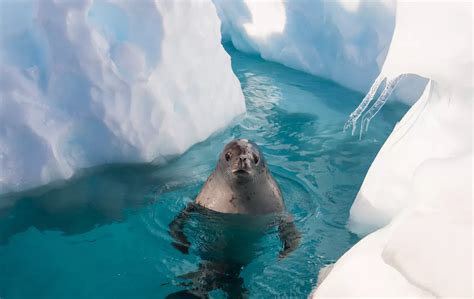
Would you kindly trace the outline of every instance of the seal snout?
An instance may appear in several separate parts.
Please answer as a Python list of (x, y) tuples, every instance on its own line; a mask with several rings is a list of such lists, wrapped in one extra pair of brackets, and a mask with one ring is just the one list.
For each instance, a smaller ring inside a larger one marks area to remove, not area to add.
[(235, 167), (232, 171), (233, 174), (241, 175), (246, 174), (248, 174), (251, 167), (249, 159), (245, 156), (247, 155), (240, 155)]

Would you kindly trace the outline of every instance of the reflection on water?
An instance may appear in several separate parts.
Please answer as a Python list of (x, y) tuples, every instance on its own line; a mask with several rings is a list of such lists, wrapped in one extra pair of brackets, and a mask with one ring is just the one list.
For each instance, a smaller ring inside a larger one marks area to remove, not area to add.
[[(335, 261), (359, 239), (345, 229), (350, 207), (370, 164), (395, 124), (408, 108), (400, 104), (390, 103), (374, 118), (366, 136), (362, 141), (341, 131), (347, 117), (364, 95), (341, 87), (331, 82), (244, 54), (227, 47), (232, 57), (233, 68), (241, 83), (249, 111), (232, 125), (189, 150), (164, 166), (144, 165), (122, 165), (96, 168), (68, 181), (21, 194), (0, 197), (0, 297), (5, 298), (88, 298), (93, 297), (138, 298), (158, 298), (190, 288), (184, 284), (212, 277), (209, 273), (231, 273), (228, 277), (221, 277), (218, 289), (210, 292), (211, 296), (220, 298), (227, 294), (248, 294), (250, 298), (283, 297), (305, 297), (314, 285), (319, 268)], [(219, 152), (233, 138), (247, 138), (257, 143), (264, 153), (268, 165), (280, 187), (288, 210), (302, 236), (300, 247), (285, 258), (277, 258), (282, 245), (276, 227), (272, 225), (262, 231), (248, 219), (233, 222), (206, 214), (195, 214), (186, 224), (185, 231), (191, 243), (188, 255), (173, 248), (168, 225), (192, 201), (215, 166)]]
[(66, 182), (39, 188), (22, 195), (15, 194), (3, 197), (2, 199), (11, 203), (8, 207), (4, 207), (3, 212), (6, 216), (0, 218), (0, 243), (5, 243), (14, 234), (25, 231), (31, 227), (46, 231), (57, 230), (67, 234), (74, 234), (83, 233), (103, 224), (123, 220), (125, 209), (136, 209), (154, 200), (153, 194), (157, 194), (160, 190), (160, 181), (155, 178), (156, 167), (148, 165), (135, 166), (119, 166), (99, 167), (88, 171), (92, 174), (85, 174)]

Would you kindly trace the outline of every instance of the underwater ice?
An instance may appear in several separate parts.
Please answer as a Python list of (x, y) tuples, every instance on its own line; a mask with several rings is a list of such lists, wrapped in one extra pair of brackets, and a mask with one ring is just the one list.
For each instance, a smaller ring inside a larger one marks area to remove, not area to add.
[(239, 82), (231, 70), (230, 58), (221, 45), (220, 24), (214, 5), (209, 1), (140, 1), (140, 5), (127, 1), (1, 1), (0, 8), (0, 193), (23, 190), (45, 184), (58, 179), (69, 178), (80, 169), (107, 163), (160, 161), (171, 155), (180, 154), (193, 144), (206, 138), (215, 131), (225, 126), (236, 116), (246, 110)]

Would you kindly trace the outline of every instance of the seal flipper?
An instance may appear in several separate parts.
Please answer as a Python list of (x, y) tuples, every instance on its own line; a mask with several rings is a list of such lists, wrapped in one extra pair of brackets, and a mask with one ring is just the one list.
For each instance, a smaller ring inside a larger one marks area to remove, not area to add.
[(293, 221), (293, 218), (290, 216), (285, 216), (281, 221), (279, 228), (279, 235), (281, 240), (283, 244), (283, 248), (279, 254), (279, 258), (284, 258), (290, 253), (296, 249), (299, 245), (301, 240), (301, 235)]
[(178, 215), (169, 225), (169, 233), (175, 241), (172, 242), (172, 246), (179, 250), (184, 254), (188, 254), (189, 252), (190, 243), (187, 239), (186, 235), (184, 233), (184, 226), (190, 215), (194, 210), (195, 212), (196, 207), (194, 203), (189, 203)]

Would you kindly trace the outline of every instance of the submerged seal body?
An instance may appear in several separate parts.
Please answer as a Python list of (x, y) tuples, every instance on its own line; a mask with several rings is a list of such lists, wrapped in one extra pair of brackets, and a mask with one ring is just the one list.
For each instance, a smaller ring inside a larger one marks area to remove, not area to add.
[(218, 212), (227, 213), (250, 214), (254, 215), (274, 213), (281, 213), (284, 209), (284, 205), (280, 189), (268, 169), (263, 155), (257, 145), (245, 139), (238, 139), (228, 143), (220, 155), (216, 169), (209, 177), (195, 201), (199, 205)]

